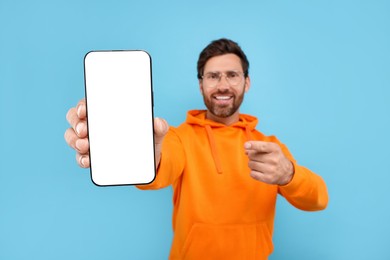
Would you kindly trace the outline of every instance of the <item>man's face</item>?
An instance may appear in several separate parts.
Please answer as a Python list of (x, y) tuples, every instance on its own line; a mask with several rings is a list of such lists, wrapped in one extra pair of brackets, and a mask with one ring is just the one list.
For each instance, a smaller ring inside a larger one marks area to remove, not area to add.
[[(238, 116), (240, 106), (243, 100), (245, 92), (249, 89), (250, 85), (249, 77), (245, 78), (240, 59), (236, 54), (226, 54), (211, 58), (206, 63), (204, 69), (203, 78), (199, 82), (205, 105), (213, 117), (220, 118), (228, 118), (232, 116)], [(214, 78), (213, 83), (206, 79), (206, 75), (220, 75), (220, 80)], [(235, 84), (236, 80), (231, 80), (232, 72), (237, 73), (240, 78), (239, 83)]]

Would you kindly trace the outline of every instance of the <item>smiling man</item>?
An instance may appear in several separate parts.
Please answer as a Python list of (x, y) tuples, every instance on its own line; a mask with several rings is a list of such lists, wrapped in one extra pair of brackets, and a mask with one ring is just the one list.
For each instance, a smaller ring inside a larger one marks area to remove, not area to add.
[(244, 69), (242, 67), (240, 58), (234, 54), (227, 54), (219, 56), (213, 57), (208, 60), (206, 65), (200, 64), (198, 69), (203, 71), (202, 75), (198, 75), (199, 79), (200, 89), (202, 93), (207, 110), (207, 118), (228, 125), (237, 121), (239, 117), (239, 109), (244, 97), (244, 93), (248, 91), (250, 86), (250, 80), (247, 74), (248, 68)]
[[(186, 121), (178, 127), (169, 127), (164, 119), (155, 118), (155, 154), (157, 165), (157, 177), (151, 184), (138, 186), (139, 189), (159, 189), (172, 185), (174, 191), (173, 200), (174, 205), (173, 224), (174, 236), (169, 259), (267, 259), (273, 249), (272, 238), (277, 194), (283, 195), (293, 206), (302, 210), (313, 211), (325, 209), (329, 201), (326, 186), (322, 178), (303, 166), (298, 165), (286, 147), (275, 136), (266, 136), (256, 129), (257, 119), (251, 115), (240, 114), (239, 109), (245, 94), (250, 89), (249, 64), (246, 56), (237, 43), (227, 39), (220, 39), (210, 43), (200, 54), (197, 67), (199, 84), (207, 110), (193, 110), (188, 112)], [(69, 110), (67, 117), (72, 127), (66, 131), (65, 138), (69, 145), (77, 150), (77, 159), (81, 167), (89, 167), (88, 142), (86, 123), (85, 103), (82, 99), (77, 107)]]

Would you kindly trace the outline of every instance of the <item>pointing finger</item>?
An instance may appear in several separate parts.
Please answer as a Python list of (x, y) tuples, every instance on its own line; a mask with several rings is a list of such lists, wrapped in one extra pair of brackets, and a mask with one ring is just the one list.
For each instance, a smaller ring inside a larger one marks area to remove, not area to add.
[(274, 147), (276, 144), (270, 142), (258, 141), (249, 141), (244, 144), (244, 147), (247, 153), (251, 151), (253, 151), (259, 153), (270, 153), (274, 151), (275, 149)]

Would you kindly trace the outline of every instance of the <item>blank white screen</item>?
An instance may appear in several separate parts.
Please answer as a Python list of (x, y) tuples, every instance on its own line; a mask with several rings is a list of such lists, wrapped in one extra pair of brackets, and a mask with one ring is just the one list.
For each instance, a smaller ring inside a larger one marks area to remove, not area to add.
[(145, 51), (94, 51), (87, 54), (84, 61), (85, 71), (85, 82), (88, 123), (88, 130), (90, 146), (91, 172), (92, 181), (97, 185), (121, 185), (150, 183), (155, 177), (154, 147), (153, 134), (153, 114), (151, 68), (151, 58)]

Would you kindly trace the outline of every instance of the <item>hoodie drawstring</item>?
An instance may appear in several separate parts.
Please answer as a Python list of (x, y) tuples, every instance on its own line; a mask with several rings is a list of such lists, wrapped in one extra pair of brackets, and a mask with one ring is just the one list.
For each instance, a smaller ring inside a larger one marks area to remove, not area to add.
[(247, 141), (249, 141), (253, 140), (252, 134), (250, 129), (249, 128), (247, 124), (245, 127), (246, 138), (247, 136)]
[(217, 149), (214, 136), (211, 129), (210, 125), (205, 125), (205, 127), (210, 145), (212, 154), (217, 171), (220, 174), (222, 174), (222, 167), (220, 159), (218, 155)]

